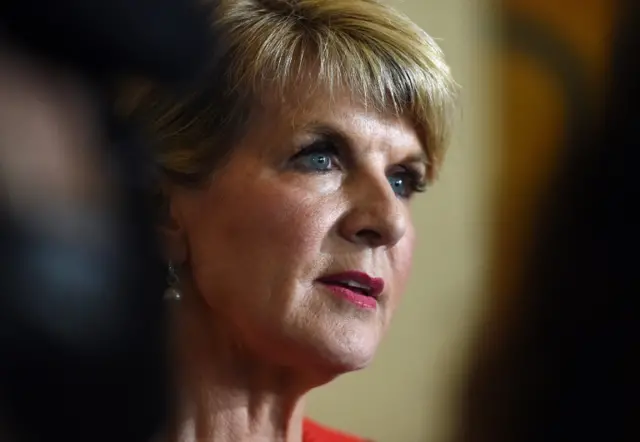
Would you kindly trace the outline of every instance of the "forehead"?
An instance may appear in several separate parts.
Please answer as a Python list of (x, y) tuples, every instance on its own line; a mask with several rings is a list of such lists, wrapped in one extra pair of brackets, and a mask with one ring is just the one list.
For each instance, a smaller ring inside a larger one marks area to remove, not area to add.
[(350, 98), (348, 93), (336, 98), (329, 98), (328, 94), (314, 94), (303, 99), (299, 98), (285, 98), (265, 100), (256, 116), (260, 125), (271, 129), (272, 134), (277, 126), (279, 133), (290, 135), (318, 131), (326, 131), (337, 132), (357, 144), (372, 142), (373, 143), (388, 145), (388, 147), (417, 154), (425, 153), (418, 131), (409, 118), (397, 115), (392, 112), (382, 112)]

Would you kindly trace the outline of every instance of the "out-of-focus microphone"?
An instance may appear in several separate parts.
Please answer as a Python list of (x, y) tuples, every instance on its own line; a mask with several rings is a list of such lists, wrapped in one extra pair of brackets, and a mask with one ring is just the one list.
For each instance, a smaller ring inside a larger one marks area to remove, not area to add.
[[(153, 211), (145, 198), (155, 175), (145, 143), (128, 122), (119, 120), (113, 109), (113, 86), (118, 79), (131, 75), (165, 83), (168, 87), (185, 88), (214, 60), (216, 38), (209, 26), (208, 14), (194, 2), (175, 0), (117, 0), (97, 1), (75, 0), (5, 0), (0, 6), (0, 43), (9, 45), (11, 57), (0, 59), (0, 73), (8, 67), (2, 62), (15, 58), (20, 66), (38, 74), (40, 65), (54, 66), (78, 81), (78, 88), (89, 105), (90, 115), (84, 115), (100, 141), (61, 149), (85, 154), (56, 160), (80, 166), (87, 175), (96, 177), (108, 191), (88, 199), (52, 186), (50, 196), (43, 198), (16, 183), (29, 183), (28, 168), (23, 172), (9, 169), (8, 153), (27, 151), (25, 158), (56, 151), (41, 143), (29, 154), (29, 143), (12, 145), (0, 126), (0, 258), (0, 426), (0, 439), (11, 441), (36, 441), (62, 438), (67, 441), (145, 441), (161, 430), (171, 403), (162, 296), (165, 275), (153, 228)], [(22, 63), (22, 57), (39, 61)], [(13, 133), (23, 130), (13, 125)]]

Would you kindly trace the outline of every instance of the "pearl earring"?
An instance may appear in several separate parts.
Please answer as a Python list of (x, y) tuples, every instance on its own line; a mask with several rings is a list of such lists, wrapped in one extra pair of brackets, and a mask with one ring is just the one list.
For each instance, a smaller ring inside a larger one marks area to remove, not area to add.
[(179, 288), (179, 279), (177, 275), (176, 270), (173, 263), (169, 262), (168, 267), (168, 274), (167, 279), (168, 287), (164, 293), (163, 299), (167, 301), (178, 301), (182, 298), (182, 294)]

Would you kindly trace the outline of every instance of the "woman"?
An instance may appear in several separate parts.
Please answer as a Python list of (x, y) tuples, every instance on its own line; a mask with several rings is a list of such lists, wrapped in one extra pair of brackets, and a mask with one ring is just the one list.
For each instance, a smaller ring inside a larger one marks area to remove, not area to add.
[(344, 373), (362, 369), (370, 363), (405, 288), (413, 253), (414, 233), (409, 203), (434, 180), (443, 157), (456, 87), (441, 52), (433, 40), (403, 15), (374, 0), (227, 0), (212, 8), (214, 25), (226, 40), (220, 67), (190, 99), (177, 102), (155, 88), (141, 88), (129, 95), (128, 112), (141, 119), (159, 140), (155, 153), (161, 174), (162, 232), (172, 276), (167, 297), (173, 301), (180, 403), (170, 440), (263, 441), (302, 441), (354, 440), (303, 420), (304, 394)]

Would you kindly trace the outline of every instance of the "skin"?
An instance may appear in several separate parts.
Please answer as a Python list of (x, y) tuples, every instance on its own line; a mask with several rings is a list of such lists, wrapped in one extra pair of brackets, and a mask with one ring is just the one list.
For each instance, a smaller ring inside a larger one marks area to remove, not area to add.
[[(302, 399), (311, 388), (324, 384), (338, 375), (366, 367), (371, 362), (405, 288), (412, 260), (414, 233), (410, 212), (412, 178), (405, 170), (415, 170), (417, 180), (424, 180), (426, 169), (422, 145), (413, 127), (404, 119), (371, 112), (348, 100), (330, 103), (322, 97), (314, 97), (304, 106), (268, 106), (254, 118), (245, 137), (238, 143), (228, 163), (214, 174), (209, 184), (200, 189), (170, 188), (171, 221), (165, 232), (169, 258), (179, 264), (183, 299), (175, 305), (177, 351), (181, 362), (178, 382), (182, 389), (182, 399), (171, 440), (270, 441), (301, 441)], [(316, 280), (322, 276), (354, 270), (384, 279), (385, 287), (376, 309), (362, 309), (331, 293)]]

